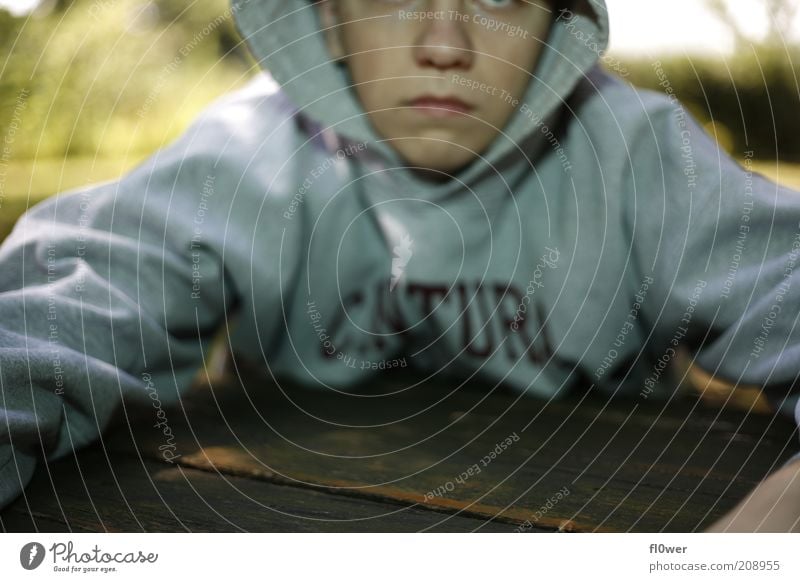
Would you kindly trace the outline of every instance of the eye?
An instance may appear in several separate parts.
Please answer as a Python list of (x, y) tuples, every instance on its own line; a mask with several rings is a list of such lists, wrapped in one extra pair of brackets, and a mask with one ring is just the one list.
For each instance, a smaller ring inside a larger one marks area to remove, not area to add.
[(508, 8), (522, 3), (524, 0), (473, 0), (473, 2), (487, 9), (492, 10), (500, 10)]

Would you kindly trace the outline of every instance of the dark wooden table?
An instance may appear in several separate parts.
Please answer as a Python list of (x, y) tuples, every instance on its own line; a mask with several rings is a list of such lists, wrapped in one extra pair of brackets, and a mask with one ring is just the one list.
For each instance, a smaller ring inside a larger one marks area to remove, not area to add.
[[(640, 400), (612, 400), (590, 393), (548, 402), (480, 386), (429, 382), (410, 387), (395, 376), (351, 395), (272, 384), (261, 378), (196, 383), (179, 407), (164, 409), (174, 440), (167, 439), (152, 407), (121, 407), (113, 425), (100, 442), (69, 457), (39, 468), (25, 494), (0, 514), (2, 530), (18, 532), (95, 531), (487, 531), (610, 531), (681, 532), (700, 531), (730, 508), (798, 449), (796, 428), (789, 419), (710, 407), (696, 398), (683, 398), (667, 405)], [(172, 462), (165, 461), (165, 450), (178, 455)]]

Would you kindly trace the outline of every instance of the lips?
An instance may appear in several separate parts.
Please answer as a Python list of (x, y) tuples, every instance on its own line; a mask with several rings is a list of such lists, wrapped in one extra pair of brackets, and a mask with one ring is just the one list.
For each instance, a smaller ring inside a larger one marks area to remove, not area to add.
[(474, 109), (471, 105), (455, 97), (441, 97), (426, 95), (409, 101), (409, 105), (418, 113), (434, 117), (447, 117), (467, 114)]

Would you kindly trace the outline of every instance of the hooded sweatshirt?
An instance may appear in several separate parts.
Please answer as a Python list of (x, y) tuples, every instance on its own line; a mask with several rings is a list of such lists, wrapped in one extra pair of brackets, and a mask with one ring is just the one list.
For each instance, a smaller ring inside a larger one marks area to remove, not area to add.
[(548, 399), (591, 389), (643, 399), (672, 398), (677, 383), (670, 376), (679, 347), (685, 346), (698, 366), (733, 383), (760, 386), (778, 411), (795, 414), (800, 366), (800, 267), (800, 198), (753, 172), (748, 164), (759, 152), (742, 152), (744, 167), (722, 152), (674, 97), (670, 82), (657, 62), (652, 66), (666, 92), (640, 91), (602, 67), (609, 33), (605, 2), (585, 0), (555, 18), (528, 87), (506, 127), (484, 152), (446, 181), (433, 182), (412, 171), (374, 130), (349, 83), (346, 69), (327, 54), (314, 7), (301, 0), (234, 0), (230, 8), (242, 35), (263, 70), (249, 85), (218, 100), (178, 139), (119, 180), (62, 193), (29, 210), (0, 249), (0, 507), (19, 495), (40, 459), (54, 460), (99, 438), (121, 400), (153, 405), (155, 429), (165, 432), (164, 459), (176, 458), (165, 407), (179, 399), (204, 360), (210, 341), (222, 326), (235, 355), (262, 366), (265, 374), (323, 389), (346, 390), (406, 367), (431, 380), (482, 383)]

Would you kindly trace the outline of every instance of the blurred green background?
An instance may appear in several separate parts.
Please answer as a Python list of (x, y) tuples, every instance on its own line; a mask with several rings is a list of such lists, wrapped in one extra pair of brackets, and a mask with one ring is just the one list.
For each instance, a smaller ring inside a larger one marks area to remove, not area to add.
[[(115, 178), (179, 135), (211, 100), (240, 86), (258, 70), (238, 37), (227, 0), (178, 1), (164, 0), (41, 0), (34, 12), (15, 16), (0, 7), (0, 240), (7, 234), (16, 219), (27, 207), (49, 195), (89, 182)], [(776, 42), (780, 29), (756, 44), (737, 32), (723, 1), (701, 0), (714, 7), (719, 20), (731, 26), (739, 45), (733, 58), (724, 61), (694, 56), (660, 58), (662, 65), (677, 95), (732, 156), (741, 158), (745, 150), (755, 150), (757, 161), (754, 169), (800, 190), (800, 85), (797, 72), (798, 50)], [(661, 90), (651, 59), (623, 59), (629, 82)], [(770, 11), (791, 9), (798, 2), (786, 0), (762, 0)]]
[(90, 182), (114, 178), (178, 136), (212, 100), (243, 85), (258, 69), (237, 35), (227, 0), (204, 0), (195, 2), (124, 0), (43, 0), (32, 14), (15, 16), (0, 8), (0, 239), (6, 236), (20, 212), (48, 195)]

